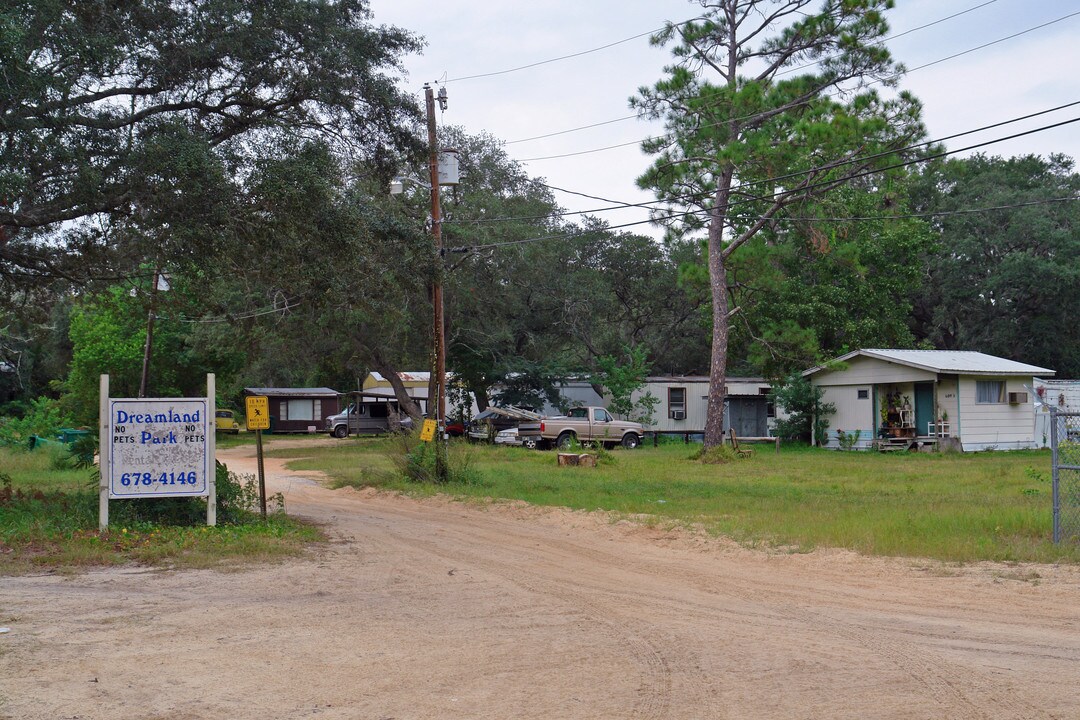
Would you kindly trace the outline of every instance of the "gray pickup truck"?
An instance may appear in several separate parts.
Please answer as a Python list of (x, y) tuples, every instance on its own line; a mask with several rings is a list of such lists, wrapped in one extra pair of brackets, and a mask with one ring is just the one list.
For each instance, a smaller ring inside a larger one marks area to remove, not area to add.
[(638, 447), (644, 434), (644, 428), (640, 423), (616, 420), (604, 407), (583, 407), (571, 409), (566, 416), (546, 417), (540, 423), (540, 434), (542, 447), (553, 445), (561, 449), (567, 448), (575, 441), (582, 443), (598, 442), (609, 448), (621, 443), (624, 448), (631, 449)]

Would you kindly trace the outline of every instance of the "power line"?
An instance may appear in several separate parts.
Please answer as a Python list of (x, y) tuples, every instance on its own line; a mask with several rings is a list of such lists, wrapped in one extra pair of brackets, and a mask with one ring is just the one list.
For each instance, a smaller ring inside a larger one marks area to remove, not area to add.
[[(883, 152), (814, 167), (810, 169), (737, 185), (733, 190), (800, 176), (819, 171), (871, 160), (938, 144), (961, 137), (982, 132), (1048, 114), (1080, 105), (1079, 100), (1050, 108), (935, 139)], [(579, 211), (569, 211), (544, 215), (478, 219), (464, 222), (470, 224), (485, 224), (489, 223), (546, 219), (571, 215), (591, 214), (616, 210), (641, 207), (649, 208), (655, 201), (636, 203), (625, 203), (545, 184), (550, 189), (617, 204), (613, 206)], [(673, 198), (673, 200), (687, 199), (693, 195), (684, 195)], [(455, 221), (444, 221), (450, 223)]]
[[(954, 150), (941, 152), (881, 168), (869, 169), (851, 176), (845, 180), (849, 181), (890, 170), (903, 168), (1024, 136), (1080, 122), (1080, 117), (1072, 119)], [(485, 249), (524, 244), (553, 239), (568, 239), (591, 231), (582, 231), (480, 245), (455, 248), (448, 248), (445, 252), (468, 252)], [(730, 203), (728, 208), (768, 199), (776, 199), (829, 185), (835, 184), (835, 181), (823, 181), (796, 189), (784, 191), (767, 196), (754, 197)], [(643, 221), (636, 221), (607, 227), (603, 230), (619, 229), (684, 217), (712, 213), (712, 208), (675, 212), (667, 216)], [(892, 216), (881, 216), (875, 220), (887, 220)], [(992, 210), (997, 208), (985, 208)]]
[[(446, 80), (444, 84), (488, 77), (502, 75), (581, 56), (597, 52), (659, 32), (666, 28), (659, 28), (642, 33), (597, 47), (586, 50), (503, 70), (477, 74)], [(673, 25), (677, 27), (692, 21), (688, 20)]]
[(932, 66), (991, 46), (1049, 26), (1073, 17), (1080, 14), (1079, 10), (1056, 19), (1013, 34), (943, 58), (910, 69), (909, 72)]
[[(635, 114), (613, 119), (530, 137), (503, 142), (506, 145), (516, 144), (560, 135), (640, 118), (641, 113)], [(987, 1), (945, 17), (885, 38), (874, 42), (874, 45), (881, 44), (933, 26), (976, 10), (997, 2), (997, 0), (987, 0)], [(777, 75), (784, 75), (818, 65), (824, 61), (820, 60), (808, 64), (802, 65), (777, 73)]]
[[(820, 222), (879, 221), (957, 216), (1067, 202), (1080, 200), (1080, 196), (1053, 198), (1012, 204), (948, 211), (943, 211), (880, 216), (822, 217), (794, 216), (785, 216), (787, 220)], [(590, 229), (511, 241), (474, 246), (446, 249), (455, 253), (471, 252), (556, 239), (569, 240), (599, 231)], [(608, 231), (647, 223), (653, 221), (639, 221), (601, 228), (600, 231)], [(706, 211), (696, 210), (671, 215), (664, 219), (700, 214)], [(761, 216), (750, 216), (745, 219), (754, 220), (761, 219)]]
[[(988, 0), (980, 4), (939, 19), (894, 35), (883, 38), (872, 43), (869, 45), (879, 45), (884, 43), (933, 26), (968, 13), (994, 3), (998, 0)], [(786, 70), (777, 73), (777, 76), (790, 74), (797, 71), (820, 65), (824, 59), (818, 61)]]
[[(901, 78), (905, 75), (926, 68), (975, 52), (1080, 15), (1080, 10), (1024, 30), (945, 57), (934, 60), (880, 79), (867, 82), (866, 85), (878, 84)], [(655, 138), (646, 137), (638, 140), (579, 151), (554, 155), (518, 159), (518, 162), (531, 162), (564, 158), (596, 153), (640, 144), (649, 140), (671, 140), (673, 134), (669, 133)], [(721, 124), (751, 119), (761, 113), (755, 113), (749, 115), (733, 118), (727, 118), (709, 127), (715, 127)], [(844, 94), (843, 89), (830, 93), (823, 93), (822, 97), (834, 97)]]
[(1063, 197), (1044, 199), (996, 206), (945, 211), (930, 211), (919, 213), (911, 213), (896, 215), (878, 216), (823, 217), (801, 216), (785, 216), (788, 220), (805, 221), (821, 221), (834, 222), (895, 220), (958, 216), (1002, 210), (1018, 209), (1026, 207), (1060, 203), (1080, 200), (1080, 196)]
[(299, 297), (292, 300), (286, 298), (283, 305), (270, 308), (251, 311), (240, 314), (216, 317), (198, 318), (179, 317), (175, 319), (180, 322), (191, 323), (212, 323), (233, 322), (240, 320), (249, 319), (271, 314), (284, 314), (301, 304), (301, 298)]

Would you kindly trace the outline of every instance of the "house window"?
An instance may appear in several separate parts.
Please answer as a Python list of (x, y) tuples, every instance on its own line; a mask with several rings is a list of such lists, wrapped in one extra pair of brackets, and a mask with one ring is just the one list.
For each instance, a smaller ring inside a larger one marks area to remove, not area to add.
[(767, 418), (775, 418), (775, 405), (772, 399), (772, 392), (771, 387), (761, 387), (758, 391), (758, 395), (766, 397), (766, 414)]
[(315, 419), (314, 410), (314, 406), (317, 401), (310, 399), (290, 399), (281, 403), (281, 420), (306, 421), (310, 421)]
[(865, 400), (869, 399), (869, 389), (857, 389), (857, 398), (860, 400)]
[(1005, 403), (1006, 399), (1004, 381), (976, 381), (976, 403), (983, 404), (992, 404)]
[(686, 416), (686, 388), (668, 388), (668, 394), (669, 418), (677, 420), (683, 420)]

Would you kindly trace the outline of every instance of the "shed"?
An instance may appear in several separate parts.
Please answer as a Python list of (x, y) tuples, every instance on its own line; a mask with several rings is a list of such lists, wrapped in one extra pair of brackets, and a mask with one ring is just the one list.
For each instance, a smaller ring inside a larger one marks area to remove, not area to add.
[(828, 447), (838, 447), (838, 431), (859, 435), (854, 447), (889, 446), (912, 448), (946, 442), (958, 445), (967, 451), (1032, 448), (1037, 446), (1034, 428), (1034, 409), (1031, 394), (1035, 376), (1054, 375), (1053, 370), (973, 351), (861, 349), (801, 373), (824, 391), (822, 402), (835, 404), (836, 413), (829, 418)]
[(267, 396), (272, 432), (291, 433), (305, 432), (312, 433), (322, 431), (326, 424), (326, 418), (339, 412), (339, 393), (335, 390), (325, 387), (317, 388), (286, 388), (250, 387), (244, 389), (244, 394), (250, 396)]

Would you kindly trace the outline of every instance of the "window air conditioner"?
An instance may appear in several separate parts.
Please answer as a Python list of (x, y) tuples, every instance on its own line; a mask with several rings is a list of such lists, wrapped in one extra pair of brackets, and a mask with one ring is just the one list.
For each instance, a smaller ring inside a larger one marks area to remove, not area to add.
[(1008, 404), (1026, 404), (1028, 401), (1028, 392), (1008, 392)]
[(674, 410), (670, 412), (671, 419), (677, 420), (681, 420), (685, 419), (685, 412), (678, 410)]

